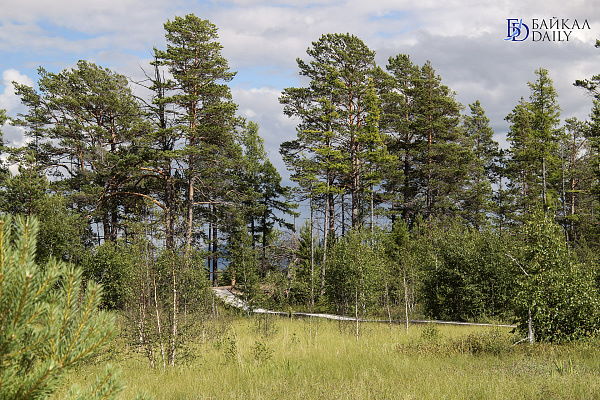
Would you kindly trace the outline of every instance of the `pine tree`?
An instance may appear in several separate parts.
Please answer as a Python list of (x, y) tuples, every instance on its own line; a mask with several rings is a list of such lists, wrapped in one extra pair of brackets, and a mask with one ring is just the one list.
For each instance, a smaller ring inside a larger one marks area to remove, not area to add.
[(593, 225), (591, 218), (594, 213), (594, 197), (589, 190), (594, 181), (592, 162), (594, 153), (590, 147), (590, 141), (586, 138), (590, 125), (574, 118), (570, 118), (565, 121), (565, 128), (566, 134), (560, 144), (561, 166), (561, 178), (560, 197), (562, 206), (559, 212), (559, 220), (565, 229), (569, 240), (574, 242), (586, 239)]
[(422, 67), (416, 86), (416, 116), (414, 128), (421, 141), (421, 157), (422, 171), (421, 181), (424, 198), (423, 208), (425, 215), (443, 214), (450, 214), (457, 211), (457, 197), (466, 178), (466, 173), (464, 166), (469, 163), (471, 154), (470, 149), (464, 144), (464, 136), (459, 128), (459, 113), (461, 106), (455, 101), (449, 88), (441, 84), (441, 78), (437, 75), (429, 62)]
[(221, 172), (229, 170), (223, 165), (229, 165), (237, 149), (234, 142), (236, 105), (232, 102), (230, 90), (226, 83), (234, 77), (235, 73), (230, 71), (227, 60), (221, 54), (222, 47), (218, 41), (217, 29), (215, 25), (192, 14), (176, 18), (164, 24), (167, 47), (164, 51), (155, 49), (156, 65), (166, 67), (173, 78), (163, 81), (164, 96), (158, 100), (161, 106), (172, 106), (175, 122), (173, 129), (181, 133), (185, 146), (177, 152), (181, 162), (185, 163), (184, 178), (186, 182), (185, 201), (185, 243), (187, 251), (191, 251), (195, 233), (195, 207), (200, 204), (213, 204), (218, 202), (217, 186)]
[(139, 146), (141, 139), (149, 130), (137, 101), (128, 86), (128, 80), (124, 76), (86, 61), (79, 61), (75, 67), (56, 74), (39, 68), (38, 90), (25, 85), (15, 84), (16, 92), (27, 109), (26, 113), (13, 120), (14, 124), (25, 128), (25, 136), (30, 139), (29, 144), (19, 152), (21, 165), (31, 165), (54, 177), (55, 188), (69, 198), (78, 212), (91, 215), (94, 221), (101, 222), (104, 240), (114, 241), (123, 229), (122, 221), (128, 210), (135, 206), (137, 198), (125, 194), (132, 191), (131, 171), (140, 163)]
[(382, 100), (382, 109), (381, 128), (386, 136), (386, 144), (389, 151), (394, 157), (385, 172), (384, 185), (385, 190), (391, 204), (392, 220), (394, 220), (396, 213), (400, 212), (402, 219), (406, 221), (413, 221), (416, 216), (416, 199), (418, 192), (416, 182), (418, 173), (417, 156), (417, 143), (412, 124), (414, 117), (414, 87), (419, 69), (410, 59), (408, 55), (402, 54), (389, 58), (386, 68), (390, 74), (379, 79), (380, 96)]
[(256, 248), (256, 243), (259, 232), (261, 237), (261, 268), (263, 275), (268, 268), (266, 264), (266, 256), (269, 238), (275, 224), (288, 229), (294, 229), (293, 225), (285, 221), (285, 217), (298, 215), (292, 210), (297, 206), (291, 203), (291, 188), (281, 185), (281, 177), (267, 157), (264, 147), (264, 142), (258, 133), (258, 124), (250, 122), (246, 125), (246, 129), (242, 135), (242, 140), (244, 152), (244, 175), (241, 184), (247, 186), (245, 203), (247, 218), (249, 222), (250, 233), (252, 240), (252, 248)]
[(559, 128), (560, 118), (560, 111), (557, 100), (557, 94), (547, 70), (540, 68), (535, 71), (537, 78), (535, 82), (528, 84), (531, 91), (529, 103), (522, 99), (519, 103), (506, 118), (511, 124), (508, 136), (508, 140), (511, 145), (509, 167), (512, 189), (517, 202), (516, 206), (517, 214), (522, 215), (535, 209), (541, 204), (545, 209), (559, 209), (559, 198), (561, 179), (561, 166), (559, 150), (559, 144), (563, 136), (563, 131)]
[[(589, 128), (586, 135), (587, 140), (589, 144), (589, 155), (590, 165), (593, 177), (589, 185), (584, 190), (589, 190), (593, 197), (592, 213), (597, 216), (592, 223), (592, 228), (587, 232), (596, 238), (591, 241), (595, 243), (600, 235), (599, 221), (600, 209), (600, 73), (588, 79), (576, 80), (574, 85), (586, 89), (594, 98), (592, 108), (590, 115)], [(600, 40), (596, 40), (595, 48), (600, 48)]]
[(471, 146), (473, 155), (471, 164), (468, 171), (468, 181), (464, 191), (461, 208), (465, 218), (475, 226), (479, 227), (485, 224), (489, 214), (493, 211), (492, 198), (492, 185), (498, 182), (497, 170), (498, 144), (493, 138), (494, 133), (489, 124), (489, 120), (480, 102), (477, 101), (469, 106), (471, 113), (463, 118), (463, 125), (466, 136)]
[(372, 165), (385, 156), (385, 146), (379, 130), (380, 106), (375, 92), (374, 75), (375, 70), (374, 53), (358, 37), (348, 34), (326, 34), (312, 44), (306, 53), (312, 58), (308, 62), (298, 59), (300, 74), (309, 78), (309, 86), (305, 88), (289, 88), (284, 91), (280, 100), (285, 106), (284, 110), (287, 115), (299, 117), (301, 122), (298, 128), (298, 140), (282, 144), (281, 150), (288, 167), (294, 171), (292, 178), (301, 184), (311, 197), (323, 195), (325, 199), (326, 238), (334, 233), (334, 195), (347, 192), (350, 196), (352, 226), (363, 224), (366, 195), (380, 179), (372, 175)]
[(595, 228), (592, 228), (590, 232), (596, 239), (591, 241), (597, 243), (600, 236), (600, 192), (600, 94), (598, 94), (595, 99), (590, 117), (589, 128), (586, 136), (589, 143), (589, 161), (593, 177), (590, 184), (588, 185), (590, 193), (593, 195), (593, 201), (590, 212), (596, 215), (596, 221), (594, 221)]
[[(16, 218), (14, 222), (6, 216), (0, 220), (0, 398), (5, 399), (44, 399), (50, 397), (63, 383), (65, 373), (80, 365), (98, 352), (115, 335), (115, 321), (111, 315), (98, 311), (102, 294), (101, 287), (91, 282), (84, 288), (80, 269), (52, 259), (45, 265), (36, 264), (35, 259), (38, 224), (35, 219)], [(108, 371), (95, 389), (89, 391), (89, 398), (112, 399), (120, 388), (114, 377), (114, 371)]]
[(400, 199), (393, 200), (403, 203), (392, 208), (401, 208), (402, 217), (411, 225), (418, 215), (428, 216), (435, 215), (454, 215), (460, 211), (460, 202), (467, 180), (468, 165), (472, 163), (473, 153), (464, 132), (459, 126), (461, 105), (455, 100), (453, 94), (448, 87), (442, 84), (441, 80), (429, 62), (421, 67), (415, 66), (407, 56), (400, 55), (390, 59), (387, 68), (391, 75), (391, 82), (387, 89), (384, 79), (382, 95), (384, 107), (383, 123), (384, 129), (389, 136), (390, 151), (399, 163), (403, 173), (388, 173), (387, 184), (391, 197), (396, 189), (401, 191)]

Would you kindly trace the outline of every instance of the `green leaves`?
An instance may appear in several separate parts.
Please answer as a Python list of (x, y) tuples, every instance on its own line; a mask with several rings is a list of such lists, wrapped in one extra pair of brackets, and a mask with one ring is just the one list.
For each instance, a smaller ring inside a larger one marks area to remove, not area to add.
[(512, 242), (510, 236), (489, 230), (480, 231), (466, 225), (459, 219), (443, 219), (424, 222), (414, 236), (413, 252), (421, 273), (421, 298), (426, 314), (434, 318), (449, 320), (476, 320), (484, 318), (511, 318), (509, 303), (514, 293), (513, 284), (516, 278), (513, 273), (512, 264), (506, 253), (510, 250)]
[(522, 228), (523, 242), (522, 254), (517, 261), (520, 270), (515, 301), (516, 313), (520, 330), (526, 333), (529, 313), (530, 310), (536, 340), (558, 342), (574, 340), (593, 335), (600, 331), (600, 296), (590, 270), (576, 263), (566, 246), (564, 232), (551, 218), (538, 211)]
[(382, 248), (383, 243), (380, 236), (374, 235), (366, 230), (353, 229), (348, 234), (337, 241), (330, 250), (326, 268), (327, 286), (326, 296), (339, 312), (347, 313), (357, 307), (362, 314), (375, 305), (382, 289), (380, 283), (385, 271), (386, 260)]

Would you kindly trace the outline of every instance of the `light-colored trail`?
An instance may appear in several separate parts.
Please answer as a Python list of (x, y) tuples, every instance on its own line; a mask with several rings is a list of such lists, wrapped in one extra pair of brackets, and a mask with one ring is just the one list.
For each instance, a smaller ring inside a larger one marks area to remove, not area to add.
[[(307, 317), (311, 317), (342, 321), (358, 321), (353, 317), (343, 316), (331, 314), (319, 313), (287, 312), (269, 310), (261, 308), (257, 308), (251, 310), (247, 303), (231, 291), (231, 287), (226, 286), (224, 287), (213, 287), (212, 289), (217, 297), (229, 306), (246, 311), (259, 314), (269, 314), (285, 316)], [(515, 328), (517, 325), (503, 324), (473, 323), (465, 322), (430, 320), (408, 320), (413, 324), (437, 324), (454, 325), (477, 326)], [(394, 320), (370, 319), (360, 319), (359, 317), (358, 322), (405, 323), (405, 320)]]

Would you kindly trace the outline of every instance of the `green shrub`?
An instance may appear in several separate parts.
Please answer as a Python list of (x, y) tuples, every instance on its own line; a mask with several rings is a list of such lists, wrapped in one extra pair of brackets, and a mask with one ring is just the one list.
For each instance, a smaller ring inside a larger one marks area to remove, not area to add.
[(269, 348), (266, 342), (262, 341), (256, 341), (252, 349), (252, 355), (255, 361), (260, 363), (265, 362), (271, 359), (273, 354), (273, 349)]
[(511, 337), (508, 335), (503, 333), (496, 329), (490, 331), (473, 333), (457, 340), (453, 343), (456, 349), (461, 353), (480, 354), (500, 355), (509, 352), (512, 347)]
[(121, 242), (106, 242), (95, 248), (93, 252), (87, 256), (84, 265), (85, 277), (103, 285), (103, 296), (102, 307), (110, 310), (123, 309), (132, 283), (132, 276), (136, 261), (135, 256), (135, 249)]
[(425, 325), (421, 332), (421, 340), (425, 341), (426, 342), (435, 342), (439, 341), (442, 337), (438, 327), (433, 324), (428, 324), (426, 325)]

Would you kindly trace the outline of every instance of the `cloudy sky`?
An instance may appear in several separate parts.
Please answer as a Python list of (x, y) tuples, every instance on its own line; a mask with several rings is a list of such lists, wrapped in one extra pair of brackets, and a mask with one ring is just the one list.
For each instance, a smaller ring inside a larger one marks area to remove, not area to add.
[[(389, 56), (407, 52), (418, 64), (430, 60), (445, 83), (457, 93), (457, 99), (465, 105), (479, 99), (485, 107), (500, 140), (508, 129), (504, 119), (521, 96), (528, 96), (527, 82), (534, 79), (533, 70), (541, 66), (548, 68), (558, 90), (564, 118), (572, 116), (585, 118), (590, 108), (590, 98), (572, 84), (574, 80), (600, 73), (600, 50), (593, 48), (594, 40), (600, 37), (600, 4), (595, 0), (498, 1), (416, 0), (289, 0), (273, 1), (247, 0), (215, 1), (174, 0), (0, 0), (0, 106), (13, 115), (21, 109), (11, 87), (12, 80), (34, 85), (38, 65), (55, 72), (74, 65), (78, 59), (87, 59), (136, 79), (150, 59), (153, 47), (164, 47), (162, 24), (177, 15), (193, 13), (217, 24), (224, 52), (237, 76), (231, 84), (240, 114), (258, 122), (270, 155), (283, 173), (284, 168), (278, 154), (279, 143), (295, 136), (295, 123), (284, 116), (277, 99), (283, 88), (299, 84), (295, 59), (304, 56), (307, 47), (323, 33), (354, 33), (378, 53), (376, 58), (383, 66)], [(591, 29), (576, 30), (567, 42), (512, 42), (503, 40), (507, 33), (506, 18), (547, 19), (553, 18), (587, 21)], [(6, 140), (17, 146), (23, 138), (14, 128), (4, 127)]]

